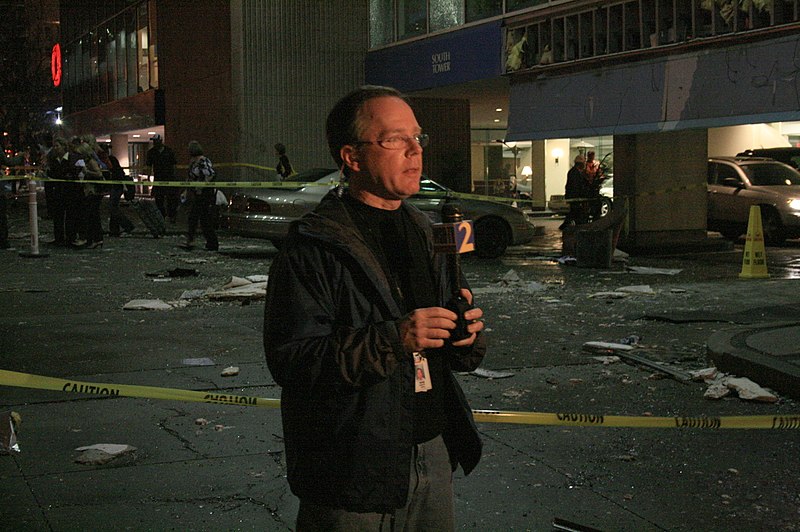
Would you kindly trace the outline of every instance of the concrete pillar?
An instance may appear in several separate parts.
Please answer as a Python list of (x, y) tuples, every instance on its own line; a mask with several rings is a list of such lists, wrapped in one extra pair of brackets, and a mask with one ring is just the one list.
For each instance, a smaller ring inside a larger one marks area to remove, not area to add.
[(628, 211), (619, 246), (624, 249), (676, 246), (683, 244), (695, 244), (706, 240), (707, 194), (706, 190), (708, 130), (686, 130), (680, 131), (614, 136), (614, 186), (615, 202), (623, 201)]
[(127, 134), (111, 134), (111, 154), (119, 160), (120, 164), (123, 168), (127, 168), (130, 165), (128, 147), (128, 138)]

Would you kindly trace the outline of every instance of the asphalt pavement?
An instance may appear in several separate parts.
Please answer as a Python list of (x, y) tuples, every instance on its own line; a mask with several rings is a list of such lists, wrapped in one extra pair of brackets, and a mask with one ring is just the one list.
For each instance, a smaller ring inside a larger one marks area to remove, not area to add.
[[(30, 251), (26, 205), (18, 201), (11, 209), (12, 250), (0, 251), (2, 334), (0, 369), (12, 372), (0, 388), (0, 412), (17, 412), (23, 418), (16, 431), (19, 450), (0, 457), (0, 522), (9, 530), (291, 530), (298, 502), (286, 485), (280, 412), (266, 400), (280, 395), (266, 367), (261, 342), (263, 301), (252, 294), (212, 297), (237, 277), (259, 282), (277, 252), (268, 242), (222, 235), (220, 253), (180, 249), (182, 220), (162, 238), (152, 239), (140, 224), (131, 238), (107, 238), (101, 250), (77, 250), (47, 246), (49, 222), (43, 219), (41, 256), (25, 256)], [(456, 474), (457, 513), (460, 530), (551, 530), (554, 517), (602, 530), (799, 530), (800, 490), (796, 489), (797, 439), (794, 432), (759, 431), (761, 445), (753, 446), (753, 431), (726, 432), (728, 460), (739, 465), (706, 476), (688, 462), (714, 453), (720, 442), (715, 435), (651, 431), (637, 436), (625, 429), (593, 429), (591, 436), (570, 426), (533, 430), (523, 425), (480, 424), (486, 447), (479, 470), (468, 477)], [(772, 279), (743, 283), (729, 314), (710, 314), (698, 306), (667, 306), (662, 320), (697, 324), (706, 319), (726, 322), (727, 327), (707, 336), (708, 356), (788, 398), (797, 397), (800, 327), (797, 311), (796, 248), (789, 246), (770, 265)], [(495, 335), (510, 339), (493, 342), (497, 355), (487, 369), (514, 373), (511, 379), (459, 376), (473, 407), (572, 412), (620, 393), (603, 381), (595, 366), (557, 346), (503, 333), (519, 310), (501, 293), (493, 310)], [(468, 276), (489, 293), (502, 271), (527, 268), (537, 280), (569, 284), (575, 278), (597, 284), (598, 272), (539, 260), (539, 256), (556, 257), (561, 246), (556, 222), (543, 219), (544, 233), (531, 245), (512, 249), (502, 261), (466, 261)], [(649, 259), (652, 267), (703, 260), (701, 286), (730, 291), (730, 274), (738, 268), (734, 254)], [(744, 405), (732, 401), (712, 407), (719, 412), (797, 416), (797, 404), (783, 399), (775, 405)], [(732, 476), (763, 478), (748, 470), (750, 461), (775, 470), (756, 489), (754, 480), (743, 503), (729, 493)], [(127, 385), (161, 389), (167, 398), (114, 396), (107, 391)], [(684, 455), (663, 481), (663, 463), (650, 463), (645, 455), (657, 446), (665, 457)], [(668, 379), (657, 385), (678, 402), (687, 396), (686, 385)], [(119, 456), (76, 449), (99, 444), (119, 444)], [(164, 302), (164, 310), (125, 310), (136, 300)], [(502, 357), (534, 352), (541, 355), (535, 367)], [(181, 399), (181, 390), (217, 397), (217, 403)], [(550, 298), (515, 294), (536, 309), (551, 304)], [(584, 318), (566, 303), (564, 312), (580, 323)], [(593, 392), (576, 390), (581, 383), (599, 382)], [(704, 451), (684, 456), (696, 438)], [(617, 369), (608, 369), (620, 383), (630, 378)], [(654, 385), (636, 386), (637, 393), (652, 395)], [(675, 403), (656, 403), (670, 416)], [(242, 396), (264, 406), (235, 404)], [(609, 325), (603, 322), (587, 331), (595, 335)], [(786, 454), (754, 455), (782, 447)], [(697, 504), (714, 491), (714, 504)], [(631, 404), (636, 414), (648, 407)], [(617, 468), (640, 468), (623, 474)]]

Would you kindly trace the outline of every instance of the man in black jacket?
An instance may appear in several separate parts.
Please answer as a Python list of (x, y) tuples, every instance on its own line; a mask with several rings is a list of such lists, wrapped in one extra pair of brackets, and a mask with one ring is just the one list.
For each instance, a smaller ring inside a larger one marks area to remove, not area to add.
[[(468, 405), (452, 372), (475, 370), (486, 352), (481, 309), (466, 310), (467, 337), (458, 341), (450, 339), (458, 315), (444, 307), (451, 294), (446, 258), (433, 253), (432, 228), (427, 216), (404, 200), (419, 191), (423, 148), (428, 144), (410, 106), (398, 91), (385, 87), (361, 87), (339, 101), (328, 116), (326, 130), (330, 152), (342, 172), (342, 184), (326, 195), (316, 210), (295, 222), (270, 271), (263, 335), (267, 362), (275, 381), (282, 387), (282, 414), (290, 488), (301, 499), (296, 530), (453, 530), (452, 471), (460, 464), (468, 474), (478, 463), (482, 446)], [(472, 292), (463, 288), (460, 294), (472, 303)]]

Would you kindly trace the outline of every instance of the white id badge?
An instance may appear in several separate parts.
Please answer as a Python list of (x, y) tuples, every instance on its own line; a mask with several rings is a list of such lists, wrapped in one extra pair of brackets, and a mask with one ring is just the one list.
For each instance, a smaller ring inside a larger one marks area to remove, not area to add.
[(421, 353), (416, 352), (412, 355), (414, 356), (415, 376), (415, 393), (426, 392), (432, 388), (429, 369), (427, 360)]

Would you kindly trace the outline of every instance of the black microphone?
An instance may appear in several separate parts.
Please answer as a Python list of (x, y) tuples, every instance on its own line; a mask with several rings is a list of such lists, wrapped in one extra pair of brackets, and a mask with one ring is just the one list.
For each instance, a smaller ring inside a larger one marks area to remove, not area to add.
[(458, 206), (453, 203), (445, 203), (442, 208), (442, 217), (443, 223), (434, 224), (434, 251), (447, 254), (447, 266), (450, 285), (448, 288), (451, 295), (445, 307), (457, 315), (456, 328), (451, 331), (449, 342), (454, 342), (467, 338), (472, 334), (466, 329), (471, 320), (465, 319), (464, 313), (473, 308), (461, 294), (461, 277), (460, 254), (474, 250), (474, 236), (472, 222), (464, 219)]

